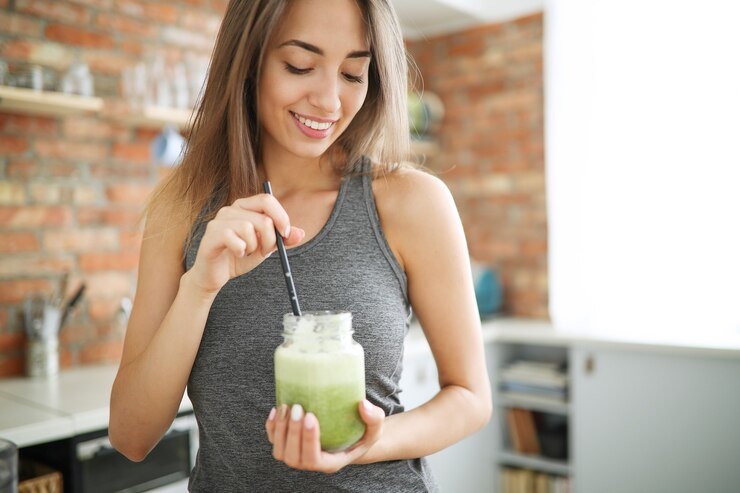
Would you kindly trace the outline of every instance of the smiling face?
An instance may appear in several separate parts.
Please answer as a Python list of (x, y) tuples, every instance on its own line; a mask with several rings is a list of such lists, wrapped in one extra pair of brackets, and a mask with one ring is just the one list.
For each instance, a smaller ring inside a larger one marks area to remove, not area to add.
[(354, 0), (302, 0), (291, 2), (266, 52), (259, 84), (259, 117), (263, 138), (263, 155), (281, 155), (284, 151), (303, 158), (320, 157), (348, 126), (362, 106), (366, 96), (370, 54), (360, 9)]

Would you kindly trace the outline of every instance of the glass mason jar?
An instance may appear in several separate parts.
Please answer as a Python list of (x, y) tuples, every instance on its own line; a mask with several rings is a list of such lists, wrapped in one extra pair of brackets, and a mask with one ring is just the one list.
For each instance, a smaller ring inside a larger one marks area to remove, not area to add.
[(365, 396), (364, 350), (352, 337), (352, 316), (350, 312), (334, 311), (304, 312), (301, 317), (286, 313), (283, 318), (283, 343), (276, 348), (274, 357), (277, 406), (299, 404), (303, 407), (305, 412), (312, 412), (319, 421), (321, 448), (326, 451), (340, 451), (356, 443), (364, 435), (365, 425), (359, 414), (358, 405)]

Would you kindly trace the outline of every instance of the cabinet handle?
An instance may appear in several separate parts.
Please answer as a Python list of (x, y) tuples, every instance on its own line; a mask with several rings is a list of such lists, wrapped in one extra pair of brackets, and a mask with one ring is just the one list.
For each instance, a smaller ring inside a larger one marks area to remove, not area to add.
[(588, 376), (589, 375), (593, 373), (595, 369), (595, 359), (593, 355), (588, 355), (585, 362), (585, 372)]

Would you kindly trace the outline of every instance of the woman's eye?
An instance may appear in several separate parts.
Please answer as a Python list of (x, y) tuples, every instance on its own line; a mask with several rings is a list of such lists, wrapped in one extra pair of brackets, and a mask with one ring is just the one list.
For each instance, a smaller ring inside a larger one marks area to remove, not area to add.
[(363, 82), (363, 78), (360, 76), (356, 76), (349, 74), (345, 74), (347, 73), (343, 74), (347, 80), (351, 81), (349, 82), (361, 83)]
[[(289, 72), (293, 74), (301, 75), (306, 74), (313, 70), (312, 68), (299, 68), (292, 65), (288, 63), (285, 63), (285, 69)], [(360, 76), (357, 76), (346, 73), (342, 75), (349, 81), (355, 83), (363, 83), (364, 79)]]
[(291, 65), (287, 63), (285, 63), (285, 67), (288, 72), (295, 74), (305, 74), (313, 70), (309, 68), (305, 69), (298, 68)]

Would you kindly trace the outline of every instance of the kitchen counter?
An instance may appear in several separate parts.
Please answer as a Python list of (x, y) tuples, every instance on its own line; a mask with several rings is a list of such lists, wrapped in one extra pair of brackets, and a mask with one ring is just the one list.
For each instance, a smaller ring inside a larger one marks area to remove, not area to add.
[[(56, 377), (46, 378), (19, 377), (0, 379), (0, 437), (11, 440), (21, 447), (69, 437), (88, 432), (107, 428), (108, 424), (110, 391), (118, 368), (117, 364), (85, 366), (61, 371)], [(186, 394), (179, 408), (180, 412), (193, 409)]]
[[(0, 379), (0, 437), (10, 439), (22, 447), (106, 428), (108, 423), (110, 393), (118, 365), (97, 365), (64, 370), (54, 379), (20, 377)], [(740, 358), (740, 338), (708, 339), (701, 336), (676, 340), (661, 340), (653, 338), (606, 338), (556, 330), (549, 321), (517, 318), (496, 318), (482, 322), (482, 340), (487, 344), (496, 341), (574, 347), (592, 347), (660, 352), (707, 356)], [(405, 356), (409, 357), (430, 352), (429, 345), (418, 323), (412, 323), (406, 339)], [(186, 394), (180, 406), (180, 411), (193, 409)]]

